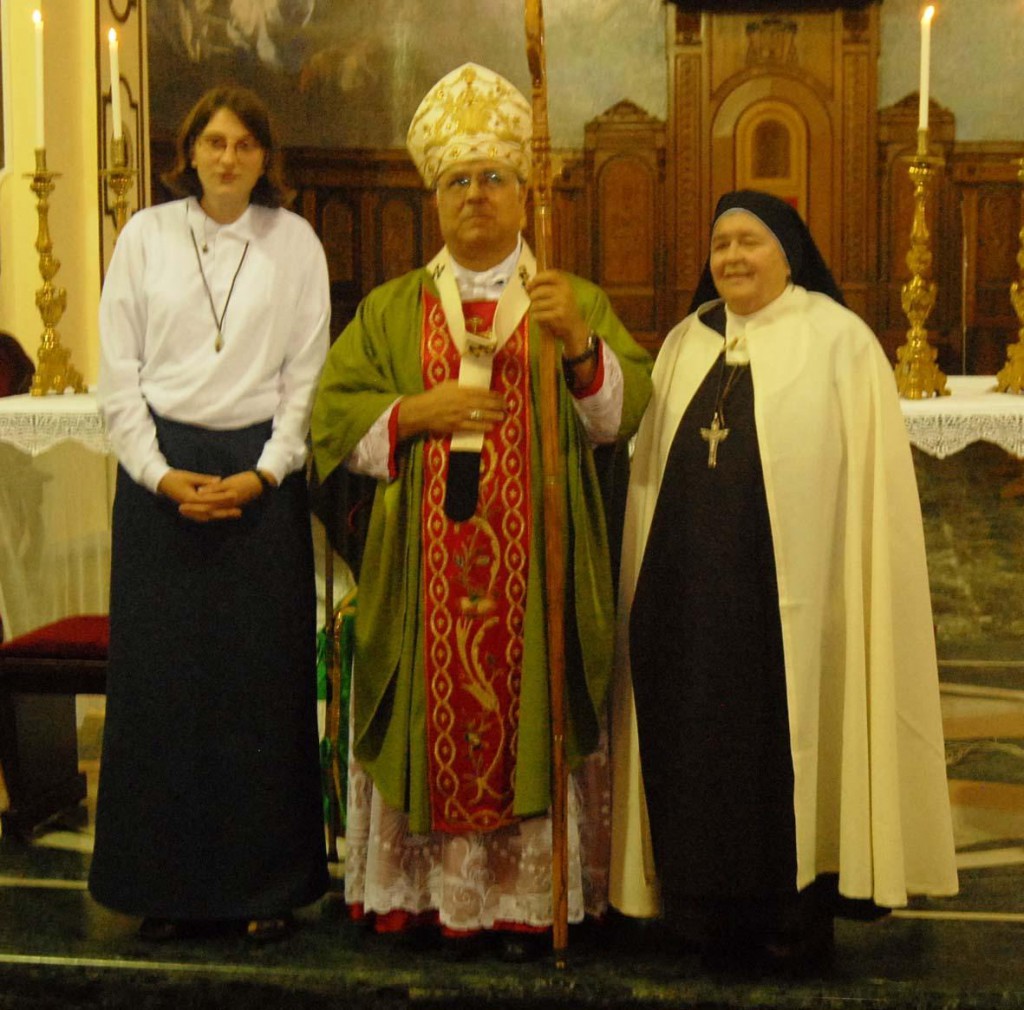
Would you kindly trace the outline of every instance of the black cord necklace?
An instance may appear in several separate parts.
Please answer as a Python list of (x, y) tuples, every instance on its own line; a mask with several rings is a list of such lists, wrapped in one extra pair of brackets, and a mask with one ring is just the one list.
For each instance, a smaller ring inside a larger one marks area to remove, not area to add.
[(710, 426), (700, 428), (700, 436), (708, 445), (708, 469), (717, 468), (717, 458), (719, 445), (728, 437), (730, 430), (726, 425), (724, 410), (725, 402), (744, 368), (748, 365), (744, 363), (734, 364), (723, 386), (723, 379), (726, 362), (726, 353), (723, 347), (717, 383), (714, 414)]
[(216, 327), (215, 352), (220, 353), (224, 343), (222, 332), (224, 322), (238, 276), (246, 257), (250, 242), (246, 242), (241, 257), (234, 273), (224, 306), (219, 318), (216, 309), (211, 290), (205, 274), (197, 242), (193, 230), (189, 227), (190, 234), (199, 270), (207, 296), (212, 316)]

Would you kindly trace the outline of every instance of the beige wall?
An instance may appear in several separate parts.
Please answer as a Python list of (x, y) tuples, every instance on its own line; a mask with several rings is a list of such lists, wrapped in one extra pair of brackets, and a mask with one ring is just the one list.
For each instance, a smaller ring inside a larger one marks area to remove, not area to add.
[[(1024, 74), (1024, 8), (1023, 0), (935, 0), (936, 13), (932, 28), (931, 95), (934, 100), (952, 111), (956, 119), (956, 136), (959, 141), (1012, 141), (1024, 138), (1024, 118), (1021, 114)], [(923, 4), (918, 0), (884, 0), (881, 17), (882, 34), (879, 73), (879, 105), (890, 106), (918, 88), (920, 32), (918, 17)]]
[(5, 93), (9, 93), (10, 118), (5, 170), (0, 181), (0, 327), (15, 334), (34, 358), (43, 326), (33, 300), (41, 282), (35, 245), (38, 220), (34, 196), (24, 175), (34, 169), (34, 49), (32, 11), (41, 7), (45, 24), (45, 108), (48, 169), (62, 174), (51, 197), (49, 220), (54, 252), (62, 265), (53, 282), (67, 290), (67, 309), (58, 327), (63, 345), (71, 350), (72, 361), (90, 384), (95, 381), (98, 362), (97, 309), (100, 281), (96, 195), (97, 167), (94, 4), (85, 0), (0, 0), (4, 46)]

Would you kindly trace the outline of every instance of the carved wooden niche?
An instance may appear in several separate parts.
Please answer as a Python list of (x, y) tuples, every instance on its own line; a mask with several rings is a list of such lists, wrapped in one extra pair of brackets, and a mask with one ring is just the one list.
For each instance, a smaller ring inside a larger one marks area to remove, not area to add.
[(667, 320), (664, 308), (664, 229), (665, 123), (631, 102), (623, 100), (585, 126), (585, 163), (591, 203), (591, 275), (609, 296), (620, 318), (638, 341), (654, 348), (664, 335)]
[(1019, 141), (959, 145), (952, 169), (953, 180), (959, 193), (959, 214), (963, 229), (962, 254), (962, 279), (961, 354), (963, 371), (976, 374), (991, 374), (1004, 367), (1007, 344), (1016, 342), (1019, 325), (1010, 295), (1010, 286), (1020, 278), (1021, 267), (1018, 263), (1024, 215), (1024, 194), (1018, 174), (1024, 147)]
[(719, 196), (733, 189), (752, 188), (770, 192), (793, 204), (804, 217), (852, 308), (873, 323), (877, 257), (876, 192), (878, 9), (874, 4), (864, 9), (788, 13), (782, 3), (776, 13), (697, 14), (673, 11), (670, 16), (670, 91), (668, 209), (671, 248), (670, 285), (674, 316), (681, 317), (688, 307), (707, 253), (711, 216)]

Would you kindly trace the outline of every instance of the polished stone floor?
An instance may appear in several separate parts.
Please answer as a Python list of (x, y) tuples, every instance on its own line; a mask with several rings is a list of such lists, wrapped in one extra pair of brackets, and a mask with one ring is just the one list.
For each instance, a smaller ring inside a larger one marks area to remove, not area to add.
[(0, 1007), (80, 1007), (244, 1006), (257, 1001), (265, 1007), (692, 1007), (840, 1007), (995, 1008), (1024, 1006), (1024, 874), (1019, 866), (979, 866), (963, 872), (963, 894), (954, 901), (920, 907), (876, 924), (839, 923), (837, 965), (822, 977), (795, 981), (705, 976), (693, 956), (659, 949), (650, 936), (633, 943), (611, 930), (573, 937), (569, 967), (561, 971), (546, 963), (514, 968), (490, 958), (466, 964), (444, 962), (436, 952), (410, 950), (365, 934), (346, 920), (336, 895), (300, 913), (300, 930), (283, 944), (255, 950), (235, 936), (151, 946), (135, 937), (136, 922), (100, 909), (83, 890), (86, 855), (58, 849), (13, 847), (8, 841), (0, 849)]
[[(708, 976), (692, 953), (664, 948), (656, 931), (613, 925), (573, 933), (568, 968), (558, 970), (549, 962), (513, 967), (487, 955), (470, 963), (449, 963), (436, 950), (416, 948), (365, 933), (346, 918), (339, 888), (299, 915), (299, 931), (281, 944), (256, 949), (235, 934), (153, 946), (136, 938), (137, 921), (109, 912), (92, 901), (85, 889), (91, 846), (91, 798), (74, 823), (54, 824), (28, 845), (0, 837), (0, 1007), (53, 1007), (249, 1007), (470, 1008), (615, 1007), (789, 1008), (850, 1007), (978, 1008), (1024, 1007), (1024, 692), (1010, 686), (1021, 671), (1005, 665), (943, 664), (943, 704), (962, 891), (954, 900), (922, 902), (877, 923), (838, 922), (836, 963), (826, 974), (801, 980)], [(89, 718), (83, 728), (83, 752), (92, 752), (97, 720)], [(82, 765), (94, 790), (99, 761), (88, 757)]]

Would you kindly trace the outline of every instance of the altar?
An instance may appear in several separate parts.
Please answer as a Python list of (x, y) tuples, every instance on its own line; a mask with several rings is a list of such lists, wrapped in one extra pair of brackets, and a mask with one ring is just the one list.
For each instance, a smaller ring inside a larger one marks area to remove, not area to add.
[(116, 470), (95, 398), (88, 394), (44, 397), (18, 396), (0, 398), (0, 612), (5, 638), (11, 638), (62, 617), (78, 613), (105, 613), (109, 605), (110, 521)]
[[(948, 397), (900, 401), (915, 459), (924, 516), (940, 656), (963, 656), (984, 640), (1018, 660), (1024, 660), (1024, 422), (1024, 397), (997, 393), (992, 376), (950, 376)], [(106, 613), (109, 593), (110, 523), (116, 468), (94, 395), (0, 398), (0, 617), (7, 638), (72, 613)]]
[(1020, 666), (1014, 681), (1024, 687), (1024, 414), (1024, 396), (997, 393), (993, 376), (951, 376), (948, 383), (951, 396), (901, 403), (913, 453), (924, 522), (933, 610), (940, 661), (963, 668), (964, 663)]

